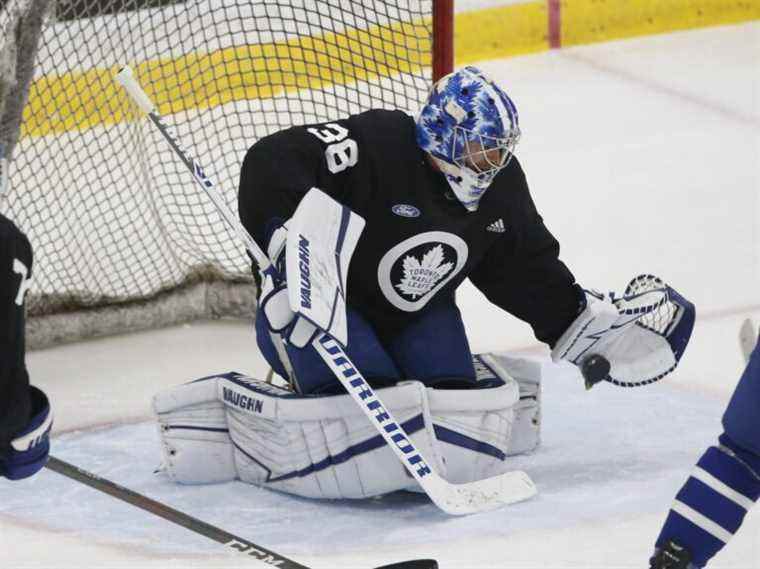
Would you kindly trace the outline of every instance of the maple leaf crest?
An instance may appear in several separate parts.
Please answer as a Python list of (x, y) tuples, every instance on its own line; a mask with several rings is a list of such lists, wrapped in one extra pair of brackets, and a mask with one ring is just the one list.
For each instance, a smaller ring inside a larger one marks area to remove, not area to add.
[(444, 253), (442, 245), (438, 244), (424, 254), (421, 261), (412, 255), (405, 256), (403, 263), (403, 276), (400, 283), (395, 285), (401, 293), (410, 296), (414, 299), (422, 296), (431, 290), (453, 267), (453, 263), (449, 262), (444, 263)]

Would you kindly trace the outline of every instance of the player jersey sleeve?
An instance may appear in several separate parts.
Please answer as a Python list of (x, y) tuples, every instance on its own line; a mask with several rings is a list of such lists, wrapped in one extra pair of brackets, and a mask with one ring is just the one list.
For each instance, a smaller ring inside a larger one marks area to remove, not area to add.
[(5, 448), (13, 437), (28, 423), (31, 410), (31, 402), (29, 392), (29, 380), (24, 358), (25, 350), (24, 291), (31, 276), (32, 262), (32, 253), (30, 244), (24, 235), (8, 220), (0, 214), (0, 355), (0, 435), (0, 448)]
[(546, 227), (531, 198), (526, 183), (520, 188), (521, 198), (516, 215), (511, 216), (515, 236), (500, 238), (489, 250), (485, 258), (470, 275), (471, 282), (493, 303), (532, 326), (537, 339), (553, 346), (577, 315), (584, 296), (570, 271), (559, 258), (559, 243)]
[(335, 121), (330, 123), (293, 127), (263, 138), (251, 147), (246, 155), (242, 166), (238, 196), (239, 213), (241, 221), (257, 243), (265, 250), (271, 233), (284, 221), (291, 217), (303, 196), (313, 187), (317, 187), (341, 202), (347, 183), (345, 171), (355, 163), (357, 152), (356, 141), (350, 137), (346, 121)]

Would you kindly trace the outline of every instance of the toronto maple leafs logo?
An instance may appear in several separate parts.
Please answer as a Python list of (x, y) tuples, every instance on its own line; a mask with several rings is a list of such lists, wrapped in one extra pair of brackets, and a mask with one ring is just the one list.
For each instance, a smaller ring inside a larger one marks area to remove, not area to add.
[(411, 255), (406, 256), (403, 261), (403, 276), (400, 283), (395, 285), (401, 293), (415, 299), (427, 293), (453, 268), (454, 264), (450, 262), (444, 262), (443, 246), (438, 244), (424, 254), (421, 260)]
[(437, 292), (461, 271), (467, 261), (468, 249), (466, 242), (456, 235), (446, 232), (434, 231), (416, 235), (398, 244), (385, 254), (378, 265), (378, 279), (381, 290), (390, 303), (399, 309), (410, 312), (419, 310), (427, 304)]

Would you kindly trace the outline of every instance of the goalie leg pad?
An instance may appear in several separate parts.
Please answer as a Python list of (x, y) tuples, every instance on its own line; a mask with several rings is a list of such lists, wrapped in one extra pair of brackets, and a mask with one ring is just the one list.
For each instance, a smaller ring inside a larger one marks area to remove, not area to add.
[[(229, 409), (230, 432), (236, 446), (236, 460), (240, 480), (309, 498), (363, 498), (398, 490), (414, 483), (405, 469), (349, 395), (310, 397), (259, 393), (264, 386), (254, 380), (249, 380), (248, 385), (266, 405), (274, 404), (277, 416), (270, 418), (236, 409)], [(401, 385), (379, 390), (378, 394), (403, 426), (417, 447), (439, 471), (443, 466), (434, 447), (430, 429), (425, 428), (423, 409), (424, 388), (417, 382), (408, 382)]]
[(480, 389), (468, 389), (460, 390), (427, 388), (427, 393), (437, 444), (447, 468), (446, 479), (454, 483), (464, 483), (491, 477), (511, 470), (507, 460), (515, 415), (515, 406), (518, 402), (519, 390), (517, 383), (508, 376), (502, 385)]
[(533, 452), (539, 447), (541, 440), (541, 389), (542, 367), (540, 362), (530, 359), (514, 357), (504, 354), (489, 353), (475, 356), (474, 360), (478, 375), (479, 382), (495, 380), (489, 378), (498, 378), (507, 383), (510, 379), (515, 381), (519, 389), (519, 398), (514, 408), (515, 415), (507, 455), (515, 455)]
[[(416, 484), (376, 430), (348, 395), (307, 397), (234, 372), (205, 378), (164, 391), (154, 397), (153, 406), (158, 418), (164, 458), (163, 469), (173, 481), (187, 484), (218, 482), (236, 479), (305, 497), (320, 498), (361, 498), (386, 493)], [(418, 382), (407, 382), (380, 391), (384, 402), (391, 407), (415, 444), (438, 471), (443, 471), (443, 465), (435, 447), (432, 425), (424, 419), (426, 400), (424, 386)]]
[[(236, 373), (211, 377), (170, 389), (154, 397), (154, 408), (159, 418), (166, 471), (173, 480), (187, 484), (236, 479), (305, 497), (328, 498), (362, 498), (399, 490), (420, 488), (348, 395), (306, 397)], [(463, 390), (435, 390), (413, 380), (379, 390), (379, 396), (402, 424), (414, 443), (438, 473), (452, 481), (467, 482), (509, 471), (508, 453), (520, 387), (509, 375), (500, 370), (503, 381), (496, 386), (490, 377), (487, 388)], [(499, 363), (489, 362), (498, 369)]]
[[(420, 488), (347, 394), (322, 397), (281, 396), (276, 398), (277, 412), (275, 420), (267, 420), (260, 414), (230, 409), (228, 415), (230, 433), (236, 448), (236, 462), (241, 480), (305, 497), (328, 498), (362, 498), (404, 489), (413, 490)], [(401, 423), (419, 450), (441, 475), (453, 482), (469, 482), (511, 470), (506, 460), (519, 389), (515, 381), (501, 385), (485, 389), (455, 390), (438, 390), (424, 387), (420, 382), (410, 381), (378, 391), (378, 395)], [(249, 387), (257, 392), (262, 387), (261, 382), (249, 381)]]
[(217, 378), (213, 376), (161, 392), (153, 397), (153, 408), (158, 420), (162, 454), (162, 470), (175, 482), (187, 484), (209, 483), (230, 481), (237, 478), (237, 470), (234, 463), (234, 450), (227, 426), (226, 411), (217, 394)]

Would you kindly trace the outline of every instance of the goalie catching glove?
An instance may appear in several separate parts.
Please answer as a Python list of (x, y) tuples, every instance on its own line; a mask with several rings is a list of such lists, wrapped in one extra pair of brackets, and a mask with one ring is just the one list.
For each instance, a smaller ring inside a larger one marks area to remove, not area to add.
[(580, 367), (589, 356), (602, 356), (609, 361), (611, 368), (606, 380), (617, 385), (629, 387), (648, 384), (657, 381), (675, 369), (687, 346), (693, 329), (695, 314), (694, 305), (657, 277), (650, 275), (640, 275), (632, 280), (621, 297), (617, 297), (614, 293), (602, 294), (595, 291), (586, 291), (586, 306), (559, 339), (551, 353), (554, 362), (566, 360)]

